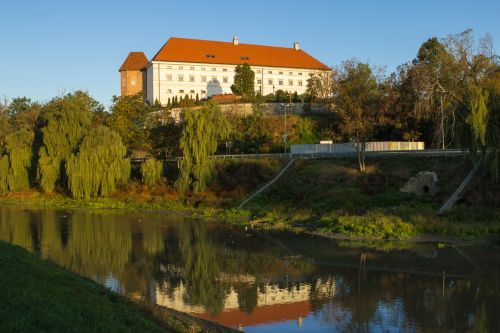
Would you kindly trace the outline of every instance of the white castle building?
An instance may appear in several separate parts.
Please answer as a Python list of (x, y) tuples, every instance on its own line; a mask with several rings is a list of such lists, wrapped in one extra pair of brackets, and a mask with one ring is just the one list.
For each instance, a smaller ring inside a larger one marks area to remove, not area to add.
[[(233, 83), (236, 66), (246, 63), (250, 65), (255, 74), (255, 90), (263, 95), (271, 94), (279, 90), (302, 94), (306, 91), (308, 77), (313, 73), (330, 69), (326, 66), (299, 48), (299, 44), (295, 42), (292, 48), (246, 44), (239, 43), (238, 38), (234, 37), (232, 42), (226, 42), (199, 40), (173, 37), (169, 39), (153, 58), (141, 68), (143, 81), (139, 85), (135, 80), (133, 85), (142, 87), (145, 100), (151, 104), (157, 101), (164, 105), (175, 96), (179, 97), (187, 95), (194, 99), (197, 94), (200, 99), (215, 95), (232, 93), (231, 87)], [(122, 80), (122, 90), (131, 83), (125, 82), (124, 78), (131, 77), (130, 72), (137, 71), (137, 67), (126, 67), (128, 57), (120, 69)]]

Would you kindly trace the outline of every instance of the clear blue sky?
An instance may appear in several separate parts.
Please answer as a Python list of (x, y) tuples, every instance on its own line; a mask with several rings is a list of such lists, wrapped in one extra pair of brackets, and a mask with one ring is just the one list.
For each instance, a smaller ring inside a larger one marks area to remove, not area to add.
[(299, 41), (303, 49), (327, 65), (336, 66), (344, 60), (354, 57), (375, 65), (386, 66), (388, 71), (392, 71), (400, 64), (414, 58), (419, 46), (428, 38), (434, 36), (441, 37), (470, 28), (474, 29), (476, 38), (490, 32), (498, 54), (500, 43), (500, 1), (461, 0), (367, 1), (302, 0), (274, 1), (199, 1), (195, 0), (181, 1), (95, 1), (11, 0), (1, 4), (0, 35), (0, 97), (26, 96), (44, 102), (54, 96), (80, 89), (86, 90), (105, 105), (109, 105), (112, 95), (119, 94), (119, 67), (129, 51), (143, 51), (150, 59), (170, 36), (229, 41), (237, 35), (242, 43), (249, 43), (292, 47), (293, 41)]

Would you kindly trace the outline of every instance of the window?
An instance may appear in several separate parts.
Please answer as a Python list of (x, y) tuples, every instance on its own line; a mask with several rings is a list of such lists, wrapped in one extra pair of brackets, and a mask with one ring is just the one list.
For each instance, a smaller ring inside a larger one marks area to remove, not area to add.
[(201, 76), (201, 80), (202, 82), (206, 82), (207, 78), (206, 76)]
[(268, 85), (273, 85), (273, 80), (271, 79), (268, 80)]
[(216, 71), (216, 68), (212, 68), (212, 71)]
[(261, 72), (261, 70), (257, 70), (256, 73), (260, 74)]
[(290, 75), (290, 76), (294, 74), (291, 72), (289, 72), (288, 75)]
[(257, 82), (257, 84), (262, 84), (262, 80), (258, 79)]
[(190, 93), (193, 94), (195, 93), (195, 90), (190, 90)]
[(211, 54), (206, 54), (206, 57), (209, 58), (215, 58), (215, 55)]
[(227, 68), (223, 68), (222, 70), (223, 72), (227, 72)]
[(302, 76), (302, 73), (300, 72), (297, 74), (300, 76)]
[(178, 77), (178, 81), (181, 82), (185, 81), (184, 80), (184, 76), (183, 75), (179, 75)]
[(283, 80), (279, 80), (278, 83), (278, 85), (282, 86), (283, 84)]
[(240, 59), (243, 60), (249, 60), (249, 57), (247, 56), (241, 56)]
[(228, 83), (228, 77), (223, 77), (223, 83)]
[(172, 69), (172, 66), (168, 66), (165, 68), (169, 69)]
[(179, 93), (184, 93), (184, 91), (185, 90), (181, 89), (180, 88)]
[(272, 74), (272, 71), (268, 71), (268, 74)]
[(190, 70), (194, 70), (196, 68), (192, 66), (191, 65)]
[(279, 75), (283, 75), (283, 72), (281, 71), (280, 70)]
[(206, 91), (205, 90), (201, 90), (201, 94), (206, 94)]
[(206, 70), (205, 67), (201, 67), (201, 70), (204, 71)]
[(190, 82), (194, 82), (195, 81), (195, 77), (191, 75), (190, 77), (189, 75), (189, 80)]
[(302, 86), (303, 84), (303, 82), (302, 81), (298, 81), (298, 86)]
[(167, 93), (171, 93), (173, 91), (171, 89), (167, 89)]
[(172, 81), (172, 75), (166, 75), (166, 80), (168, 81)]
[(293, 80), (289, 80), (288, 83), (289, 86), (293, 86)]
[(217, 81), (217, 77), (216, 76), (212, 76), (211, 80), (212, 80), (213, 83), (216, 83)]
[(178, 69), (182, 70), (183, 68), (183, 66), (178, 66)]

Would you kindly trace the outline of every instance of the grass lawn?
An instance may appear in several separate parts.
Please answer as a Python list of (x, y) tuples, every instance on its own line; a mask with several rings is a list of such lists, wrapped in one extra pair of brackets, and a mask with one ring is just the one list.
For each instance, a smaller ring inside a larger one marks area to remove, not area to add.
[(142, 315), (138, 306), (125, 302), (124, 298), (87, 279), (66, 271), (51, 263), (41, 260), (22, 249), (0, 241), (0, 332), (115, 332), (167, 332), (156, 323)]

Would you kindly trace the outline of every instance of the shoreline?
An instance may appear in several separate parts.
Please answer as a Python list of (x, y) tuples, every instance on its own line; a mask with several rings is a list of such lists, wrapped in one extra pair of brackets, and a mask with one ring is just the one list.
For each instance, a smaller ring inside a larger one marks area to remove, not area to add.
[[(315, 228), (273, 223), (275, 221), (263, 221), (257, 218), (252, 218), (250, 211), (237, 208), (222, 208), (206, 207), (198, 208), (182, 205), (155, 197), (155, 202), (131, 204), (115, 198), (99, 198), (88, 201), (77, 200), (61, 195), (47, 195), (37, 192), (28, 192), (32, 195), (28, 198), (21, 199), (22, 194), (12, 194), (5, 196), (0, 196), (0, 205), (23, 206), (27, 208), (71, 209), (89, 209), (95, 211), (134, 212), (208, 219), (229, 225), (256, 230), (263, 232), (288, 232), (340, 241), (366, 242), (423, 243), (436, 243), (456, 246), (474, 244), (490, 244), (500, 240), (500, 234), (488, 234), (465, 237), (436, 233), (420, 233), (407, 237), (400, 238), (390, 237), (377, 237), (366, 235), (353, 235), (341, 233), (333, 233)], [(179, 209), (168, 209), (174, 206)]]

